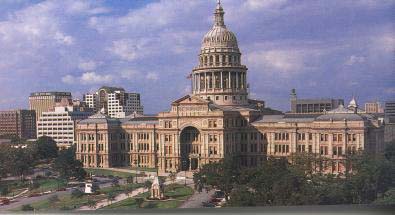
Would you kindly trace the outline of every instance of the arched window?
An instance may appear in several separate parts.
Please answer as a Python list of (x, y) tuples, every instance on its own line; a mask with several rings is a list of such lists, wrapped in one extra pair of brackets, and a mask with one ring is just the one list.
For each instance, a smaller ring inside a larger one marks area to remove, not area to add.
[(208, 66), (207, 65), (208, 61), (207, 63), (208, 59), (207, 56), (204, 56), (204, 65)]
[(213, 56), (210, 56), (210, 58), (209, 65), (213, 65)]
[(219, 55), (216, 55), (215, 58), (216, 65), (219, 65)]

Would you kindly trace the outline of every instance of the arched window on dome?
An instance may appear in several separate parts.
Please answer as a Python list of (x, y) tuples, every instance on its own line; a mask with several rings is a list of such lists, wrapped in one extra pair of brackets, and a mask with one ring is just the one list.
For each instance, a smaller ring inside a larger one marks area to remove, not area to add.
[(205, 79), (204, 75), (200, 74), (200, 91), (204, 91), (205, 89)]
[(232, 56), (230, 55), (228, 55), (228, 63), (229, 65), (233, 65), (232, 62)]
[(209, 61), (209, 65), (212, 66), (213, 64), (213, 56), (211, 55), (209, 59), (211, 59)]
[(229, 72), (223, 72), (223, 79), (222, 77), (223, 81), (223, 89), (225, 89), (229, 88)]
[(203, 65), (203, 57), (201, 57), (199, 58), (200, 62), (200, 65)]
[(222, 65), (225, 65), (226, 57), (225, 55), (222, 55)]
[(218, 67), (219, 63), (219, 55), (216, 55), (215, 58), (215, 63)]
[(220, 87), (220, 80), (221, 82), (220, 77), (220, 72), (216, 72), (214, 73), (215, 79), (215, 84), (214, 88), (217, 89), (221, 88)]
[(213, 87), (212, 74), (211, 73), (207, 73), (206, 75), (207, 79), (206, 81), (207, 83), (207, 87), (208, 89), (212, 89)]
[(204, 56), (204, 65), (207, 66), (208, 64), (208, 57), (206, 56)]

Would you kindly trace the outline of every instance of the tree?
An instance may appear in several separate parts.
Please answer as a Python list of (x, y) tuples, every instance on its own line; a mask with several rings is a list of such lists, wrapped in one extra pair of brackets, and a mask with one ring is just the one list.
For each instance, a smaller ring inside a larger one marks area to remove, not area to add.
[(144, 182), (144, 188), (149, 189), (151, 188), (152, 184), (152, 182), (148, 180)]
[(126, 180), (127, 184), (132, 184), (133, 182), (133, 175), (132, 177), (131, 175), (127, 177)]
[(115, 194), (114, 192), (111, 192), (107, 193), (107, 198), (110, 203), (111, 204), (113, 200), (115, 200), (116, 195)]
[(97, 204), (97, 202), (91, 199), (89, 199), (87, 203), (88, 207), (91, 208), (95, 208)]
[(35, 146), (36, 154), (36, 158), (39, 159), (47, 159), (56, 158), (58, 155), (58, 148), (56, 143), (51, 137), (43, 136), (38, 138), (34, 145)]
[(111, 182), (112, 186), (114, 187), (118, 187), (119, 186), (119, 182), (118, 178), (113, 178)]
[(246, 186), (242, 185), (240, 186), (239, 186), (230, 193), (231, 197), (229, 203), (232, 206), (237, 207), (256, 206), (256, 201), (254, 193), (251, 192)]
[(50, 197), (49, 196), (48, 201), (52, 204), (59, 201), (59, 199), (57, 195), (54, 195)]
[(230, 194), (240, 175), (240, 170), (237, 157), (226, 157), (226, 158), (216, 163), (210, 163), (203, 166), (200, 172), (194, 174), (194, 180), (196, 184), (199, 181), (204, 184), (222, 190), (225, 194), (226, 201)]
[(85, 194), (83, 192), (78, 189), (74, 189), (71, 193), (71, 197), (74, 198), (80, 198)]
[(128, 197), (129, 197), (131, 193), (134, 189), (132, 186), (128, 186), (127, 185), (126, 190)]
[(21, 210), (24, 211), (33, 211), (34, 209), (31, 205), (27, 204), (26, 205), (22, 205)]
[(139, 207), (137, 208), (141, 208), (143, 203), (144, 203), (144, 199), (142, 198), (137, 198), (135, 199), (136, 205)]
[(169, 176), (169, 177), (173, 184), (174, 183), (175, 183), (176, 178), (177, 174), (175, 172), (171, 172)]
[(59, 156), (55, 159), (53, 166), (54, 169), (59, 172), (61, 178), (68, 179), (72, 177), (76, 178), (78, 180), (83, 180), (85, 177), (87, 173), (86, 172), (83, 168), (83, 164), (78, 160), (76, 160), (75, 155), (75, 149), (74, 147), (70, 147), (70, 148), (63, 150), (59, 152)]

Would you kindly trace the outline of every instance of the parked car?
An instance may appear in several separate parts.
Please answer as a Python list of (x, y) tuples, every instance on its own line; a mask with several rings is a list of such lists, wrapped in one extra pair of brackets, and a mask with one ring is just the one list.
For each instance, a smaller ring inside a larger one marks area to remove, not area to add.
[(215, 204), (214, 204), (210, 202), (202, 202), (203, 207), (206, 207), (210, 208), (215, 207)]

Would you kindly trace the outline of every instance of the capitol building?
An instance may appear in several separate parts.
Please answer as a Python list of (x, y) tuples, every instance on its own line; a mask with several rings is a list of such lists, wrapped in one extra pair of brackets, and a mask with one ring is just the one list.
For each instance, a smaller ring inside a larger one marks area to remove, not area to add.
[(346, 154), (361, 150), (368, 150), (374, 152), (383, 150), (383, 127), (380, 121), (372, 115), (359, 112), (357, 103), (354, 99), (347, 107), (341, 105), (335, 109), (317, 114), (286, 114), (265, 107), (265, 101), (249, 99), (247, 80), (248, 69), (242, 62), (242, 55), (235, 35), (225, 24), (223, 6), (219, 2), (215, 9), (213, 26), (203, 38), (197, 65), (190, 75), (192, 86), (192, 93), (172, 102), (169, 110), (152, 116), (132, 114), (120, 119), (110, 117), (103, 111), (79, 122), (76, 128), (76, 155), (85, 167), (103, 168), (114, 167), (143, 167), (152, 168), (157, 167), (160, 174), (183, 171), (196, 172), (202, 165), (212, 162), (216, 162), (228, 156), (237, 156), (241, 166), (250, 167), (257, 166), (269, 156), (281, 157), (300, 152), (312, 153), (329, 158), (331, 162), (328, 171), (335, 173), (344, 171), (343, 159)]

